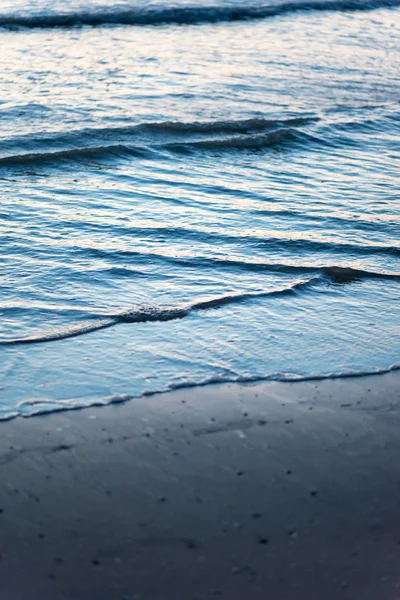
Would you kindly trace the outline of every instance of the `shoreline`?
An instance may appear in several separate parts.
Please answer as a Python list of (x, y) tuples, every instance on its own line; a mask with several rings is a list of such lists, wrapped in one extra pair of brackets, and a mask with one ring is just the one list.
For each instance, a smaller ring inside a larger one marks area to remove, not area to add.
[(400, 465), (400, 372), (395, 371), (382, 375), (294, 382), (267, 381), (248, 384), (228, 383), (181, 389), (106, 406), (65, 411), (0, 422), (0, 525), (1, 529), (0, 570), (3, 593), (6, 600), (88, 600), (191, 600), (223, 596), (231, 600), (256, 599), (392, 600), (400, 596)]
[[(393, 373), (400, 372), (400, 364), (395, 363), (389, 367), (367, 372), (351, 371), (335, 374), (301, 376), (294, 375), (293, 377), (279, 378), (274, 375), (267, 377), (260, 377), (231, 380), (218, 379), (194, 383), (182, 384), (162, 390), (146, 391), (140, 395), (133, 395), (125, 393), (117, 393), (110, 396), (95, 398), (89, 404), (69, 404), (70, 400), (50, 400), (30, 402), (24, 401), (17, 405), (17, 408), (21, 406), (42, 406), (37, 412), (15, 412), (5, 416), (0, 416), (0, 424), (17, 419), (28, 419), (56, 414), (68, 411), (78, 411), (96, 408), (102, 408), (150, 398), (173, 394), (182, 391), (189, 392), (194, 389), (231, 385), (247, 386), (267, 384), (271, 383), (286, 384), (309, 383), (328, 381), (379, 377)], [(50, 405), (48, 409), (43, 408), (46, 404)]]

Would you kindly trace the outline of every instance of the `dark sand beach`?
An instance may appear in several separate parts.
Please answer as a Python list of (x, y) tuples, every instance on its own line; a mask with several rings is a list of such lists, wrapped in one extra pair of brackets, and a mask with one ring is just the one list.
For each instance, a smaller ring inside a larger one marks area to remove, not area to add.
[(395, 600), (400, 597), (400, 435), (400, 374), (395, 372), (380, 376), (296, 383), (267, 382), (251, 385), (223, 385), (175, 391), (118, 405), (9, 421), (1, 424), (0, 546), (1, 600), (191, 600), (207, 598), (294, 600)]

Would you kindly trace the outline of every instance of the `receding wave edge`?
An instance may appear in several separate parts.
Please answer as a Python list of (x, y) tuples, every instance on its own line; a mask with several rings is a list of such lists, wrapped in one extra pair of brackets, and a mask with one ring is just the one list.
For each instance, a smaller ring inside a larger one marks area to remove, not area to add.
[(387, 367), (379, 367), (367, 371), (345, 370), (341, 372), (332, 372), (328, 373), (304, 375), (293, 372), (281, 372), (262, 375), (241, 375), (231, 372), (216, 374), (198, 381), (188, 380), (177, 383), (172, 383), (163, 388), (145, 391), (141, 394), (118, 393), (103, 397), (89, 397), (54, 400), (50, 398), (45, 398), (21, 401), (16, 409), (4, 414), (0, 414), (0, 421), (6, 421), (18, 417), (28, 418), (37, 415), (86, 408), (90, 406), (105, 406), (113, 404), (122, 404), (139, 397), (147, 397), (180, 389), (188, 389), (216, 384), (232, 383), (245, 384), (250, 384), (265, 381), (279, 381), (287, 383), (336, 379), (359, 378), (369, 376), (382, 375), (400, 370), (400, 364), (395, 363)]

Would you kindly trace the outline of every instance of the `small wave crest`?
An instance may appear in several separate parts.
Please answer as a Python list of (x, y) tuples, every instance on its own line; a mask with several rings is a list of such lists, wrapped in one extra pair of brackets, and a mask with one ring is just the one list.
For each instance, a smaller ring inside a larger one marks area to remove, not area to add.
[(212, 308), (218, 308), (226, 305), (244, 302), (248, 300), (270, 296), (291, 294), (306, 287), (319, 276), (296, 281), (292, 285), (282, 288), (264, 291), (248, 292), (215, 297), (206, 299), (187, 306), (179, 307), (156, 307), (150, 306), (136, 307), (124, 312), (113, 315), (104, 315), (104, 319), (94, 315), (92, 319), (44, 332), (39, 332), (29, 337), (0, 340), (0, 345), (14, 345), (39, 343), (67, 339), (110, 327), (119, 323), (165, 322), (184, 318), (194, 311), (206, 310)]
[(256, 299), (297, 294), (327, 280), (337, 284), (350, 283), (362, 279), (400, 279), (400, 273), (373, 272), (347, 267), (330, 266), (313, 269), (305, 267), (293, 267), (282, 265), (269, 265), (270, 270), (292, 272), (310, 273), (308, 277), (301, 278), (287, 286), (265, 290), (260, 290), (230, 294), (203, 299), (186, 306), (179, 306), (161, 307), (149, 306), (135, 307), (127, 311), (111, 315), (102, 315), (93, 312), (92, 318), (46, 332), (42, 332), (26, 337), (0, 340), (0, 346), (11, 345), (41, 343), (66, 339), (79, 336), (110, 327), (119, 323), (165, 322), (184, 318), (193, 312), (212, 309), (217, 309), (227, 305), (243, 303)]
[(23, 14), (6, 14), (0, 15), (0, 27), (11, 29), (20, 28), (44, 28), (116, 25), (154, 25), (177, 24), (201, 24), (232, 21), (240, 21), (260, 19), (288, 14), (296, 12), (315, 11), (362, 11), (371, 10), (383, 7), (396, 7), (400, 4), (398, 0), (296, 0), (295, 1), (272, 4), (250, 5), (246, 4), (203, 6), (205, 5), (157, 6), (151, 5), (146, 8), (126, 8), (111, 10), (106, 9), (100, 10), (55, 13)]
[(400, 280), (400, 273), (394, 273), (370, 271), (348, 267), (343, 267), (333, 266), (331, 267), (322, 267), (321, 272), (329, 278), (333, 283), (348, 283), (363, 279), (377, 279), (396, 280)]
[(225, 151), (245, 149), (254, 150), (291, 144), (323, 143), (323, 140), (304, 132), (298, 128), (320, 120), (314, 116), (299, 116), (278, 119), (260, 118), (254, 119), (196, 122), (156, 122), (120, 127), (83, 129), (69, 132), (49, 132), (4, 139), (0, 141), (0, 165), (9, 166), (54, 161), (90, 159), (94, 157), (127, 155), (150, 156), (153, 151), (162, 150), (172, 152), (211, 150)]
[(107, 318), (103, 319), (96, 319), (67, 325), (63, 327), (53, 329), (47, 332), (40, 332), (31, 336), (20, 338), (1, 340), (0, 345), (8, 345), (31, 344), (43, 342), (57, 341), (82, 335), (109, 327), (117, 322), (117, 319), (113, 318)]
[(312, 122), (319, 121), (319, 117), (315, 116), (295, 116), (297, 117), (279, 118), (274, 119), (264, 118), (252, 118), (240, 120), (203, 121), (185, 122), (173, 122), (173, 121), (149, 123), (143, 124), (142, 129), (170, 134), (188, 133), (193, 134), (247, 133), (251, 131), (264, 131), (268, 129), (274, 129), (278, 127), (296, 127), (308, 124)]
[(291, 144), (293, 145), (300, 144), (304, 146), (312, 142), (326, 144), (322, 139), (310, 135), (291, 128), (280, 128), (270, 132), (244, 135), (238, 135), (221, 138), (202, 139), (184, 143), (176, 143), (166, 144), (166, 148), (170, 150), (181, 151), (194, 150), (201, 149), (211, 151), (228, 152), (232, 150), (261, 150), (269, 148), (285, 147)]
[(247, 292), (208, 299), (198, 302), (192, 305), (191, 310), (202, 310), (212, 308), (219, 308), (225, 305), (241, 303), (248, 300), (260, 298), (295, 294), (297, 292), (305, 289), (320, 278), (317, 276), (299, 280), (291, 285), (273, 290), (265, 291)]
[(87, 147), (80, 148), (68, 149), (51, 152), (42, 152), (12, 155), (0, 157), (0, 165), (7, 166), (28, 164), (52, 161), (90, 158), (94, 156), (99, 156), (128, 152), (127, 148), (121, 145), (111, 145), (107, 146)]
[(115, 317), (116, 321), (131, 323), (156, 322), (170, 321), (171, 320), (180, 319), (188, 315), (192, 307), (186, 308), (173, 307), (161, 308), (153, 307), (149, 306), (130, 310), (120, 314)]

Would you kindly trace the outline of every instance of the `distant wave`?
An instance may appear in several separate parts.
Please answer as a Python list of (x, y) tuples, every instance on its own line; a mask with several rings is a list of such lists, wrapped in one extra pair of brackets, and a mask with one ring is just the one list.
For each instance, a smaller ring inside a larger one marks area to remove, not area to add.
[[(393, 279), (400, 279), (400, 273), (396, 274), (373, 272), (350, 268), (332, 266), (314, 269), (314, 273), (306, 277), (301, 278), (290, 285), (281, 288), (266, 290), (259, 290), (252, 292), (244, 292), (213, 297), (198, 301), (188, 306), (155, 307), (151, 306), (136, 307), (118, 314), (101, 316), (97, 313), (90, 319), (45, 332), (41, 332), (27, 337), (0, 340), (0, 345), (14, 345), (40, 343), (60, 340), (78, 336), (110, 327), (119, 323), (130, 323), (163, 322), (181, 319), (196, 311), (215, 309), (228, 305), (243, 303), (255, 299), (296, 294), (322, 282), (327, 278), (334, 283), (347, 283), (366, 278)], [(286, 271), (291, 272), (312, 270), (305, 268), (286, 267)], [(284, 270), (284, 266), (276, 265), (276, 270)]]
[(383, 7), (396, 7), (400, 5), (400, 0), (298, 0), (296, 1), (273, 4), (264, 4), (257, 6), (246, 5), (220, 6), (152, 6), (145, 8), (124, 8), (115, 10), (81, 11), (73, 12), (28, 14), (6, 14), (0, 15), (0, 27), (7, 28), (43, 28), (89, 26), (99, 26), (111, 24), (126, 25), (196, 24), (261, 19), (302, 11), (362, 11), (371, 10)]
[(161, 131), (165, 133), (206, 133), (210, 134), (223, 133), (246, 133), (250, 131), (254, 131), (263, 130), (285, 126), (287, 127), (292, 126), (294, 127), (304, 125), (319, 120), (318, 116), (300, 116), (277, 119), (265, 118), (251, 118), (240, 120), (233, 120), (181, 122), (175, 122), (171, 121), (163, 122), (151, 122), (138, 126), (144, 129), (156, 131)]
[[(262, 117), (245, 119), (181, 122), (177, 121), (149, 122), (113, 127), (93, 127), (77, 129), (69, 131), (47, 131), (4, 138), (0, 139), (0, 167), (30, 165), (34, 164), (89, 160), (97, 157), (105, 159), (131, 157), (142, 157), (150, 159), (159, 156), (159, 152), (176, 154), (214, 152), (219, 153), (276, 149), (294, 149), (343, 147), (349, 145), (353, 147), (359, 143), (357, 137), (352, 133), (353, 123), (341, 120), (324, 123), (321, 116), (313, 114), (299, 114), (274, 118)], [(359, 119), (357, 126), (360, 131), (369, 135), (371, 131), (371, 119), (366, 121)], [(380, 128), (393, 126), (385, 122), (385, 117), (379, 114)]]
[(82, 160), (95, 157), (125, 155), (150, 157), (152, 151), (165, 150), (175, 153), (185, 153), (198, 150), (225, 152), (236, 150), (259, 150), (287, 146), (291, 144), (301, 144), (306, 145), (311, 142), (326, 144), (322, 140), (310, 135), (288, 129), (281, 129), (270, 133), (260, 134), (231, 136), (220, 139), (205, 139), (189, 141), (180, 141), (160, 143), (155, 143), (151, 146), (112, 144), (108, 146), (103, 145), (42, 152), (24, 153), (0, 157), (0, 165), (7, 166), (37, 163), (54, 162), (60, 160)]
[(149, 157), (159, 156), (159, 152), (166, 152), (178, 154), (194, 152), (225, 152), (266, 150), (275, 148), (280, 149), (302, 149), (310, 147), (334, 147), (353, 146), (366, 143), (364, 138), (358, 139), (357, 133), (368, 135), (370, 140), (374, 140), (372, 135), (376, 130), (392, 132), (394, 115), (386, 115), (381, 112), (375, 119), (359, 117), (356, 123), (344, 117), (324, 122), (322, 115), (308, 114), (289, 115), (275, 118), (265, 117), (208, 121), (181, 122), (177, 121), (149, 122), (110, 127), (89, 127), (66, 131), (48, 131), (4, 137), (0, 140), (0, 166), (21, 166), (37, 163), (50, 163), (98, 158)]
[(349, 267), (331, 266), (323, 266), (319, 267), (313, 266), (290, 265), (279, 263), (263, 262), (257, 261), (253, 262), (230, 259), (197, 258), (190, 262), (204, 266), (210, 266), (214, 269), (218, 263), (222, 266), (253, 271), (275, 272), (289, 274), (313, 274), (318, 273), (320, 277), (334, 283), (349, 283), (355, 281), (366, 279), (400, 280), (400, 272), (396, 273), (375, 271), (363, 270)]
[[(175, 121), (149, 122), (111, 127), (98, 127), (80, 128), (68, 131), (50, 131), (12, 136), (0, 139), (0, 166), (22, 166), (37, 163), (55, 163), (65, 161), (79, 161), (96, 158), (106, 158), (141, 157), (152, 158), (162, 152), (177, 154), (196, 152), (215, 152), (220, 153), (240, 151), (252, 151), (274, 149), (301, 149), (316, 147), (341, 147), (349, 145), (353, 147), (359, 143), (358, 138), (354, 134), (354, 123), (345, 119), (324, 122), (322, 116), (306, 113), (272, 118), (267, 116), (255, 118), (183, 122)], [(392, 123), (385, 121), (386, 117), (381, 114), (375, 118), (379, 123), (361, 118), (357, 122), (357, 131), (370, 135), (376, 128), (392, 130)]]
[(183, 151), (201, 149), (212, 151), (249, 150), (260, 150), (270, 148), (286, 146), (292, 144), (300, 144), (305, 146), (313, 142), (319, 144), (327, 145), (328, 143), (322, 139), (312, 135), (289, 128), (279, 128), (272, 132), (244, 135), (231, 136), (220, 139), (209, 139), (199, 140), (183, 143), (176, 142), (165, 145), (166, 149), (178, 151)]
[(362, 279), (373, 279), (400, 280), (400, 273), (392, 273), (371, 271), (346, 267), (330, 266), (332, 267), (324, 267), (320, 270), (335, 283), (345, 283), (355, 281)]
[(129, 149), (121, 145), (117, 145), (104, 146), (99, 146), (78, 148), (54, 151), (55, 152), (37, 152), (13, 155), (0, 157), (0, 165), (20, 165), (50, 161), (60, 160), (64, 159), (68, 160), (90, 158), (94, 156), (108, 155), (118, 153), (129, 152)]
[(19, 165), (62, 160), (80, 160), (97, 156), (124, 155), (150, 156), (153, 151), (161, 150), (178, 153), (194, 151), (210, 151), (253, 150), (299, 144), (303, 146), (312, 143), (327, 145), (326, 141), (303, 131), (298, 128), (317, 121), (318, 117), (306, 115), (279, 119), (260, 118), (254, 119), (201, 122), (153, 122), (121, 127), (101, 128), (89, 128), (67, 132), (48, 132), (37, 134), (17, 136), (0, 140), (0, 166)]
[[(347, 254), (363, 256), (386, 255), (400, 257), (400, 245), (387, 245), (376, 242), (364, 243), (356, 242), (352, 243), (332, 236), (327, 239), (321, 238), (312, 239), (305, 237), (275, 236), (271, 234), (265, 237), (255, 235), (224, 232), (185, 228), (181, 227), (175, 228), (171, 227), (167, 228), (159, 227), (157, 228), (143, 228), (135, 232), (145, 237), (163, 236), (169, 239), (177, 239), (197, 242), (224, 243), (236, 244), (243, 241), (249, 246), (269, 252), (270, 256), (277, 256), (286, 251), (298, 253), (324, 253)], [(159, 254), (155, 251), (135, 250), (83, 245), (84, 246), (75, 245), (73, 250), (74, 254), (84, 257), (104, 258), (120, 263), (132, 263), (132, 258), (141, 257), (162, 263), (166, 262), (186, 266), (210, 266), (214, 268), (233, 266), (247, 270), (271, 270), (271, 262), (266, 262), (235, 259), (228, 259), (221, 257), (211, 257), (169, 256), (165, 254)]]

